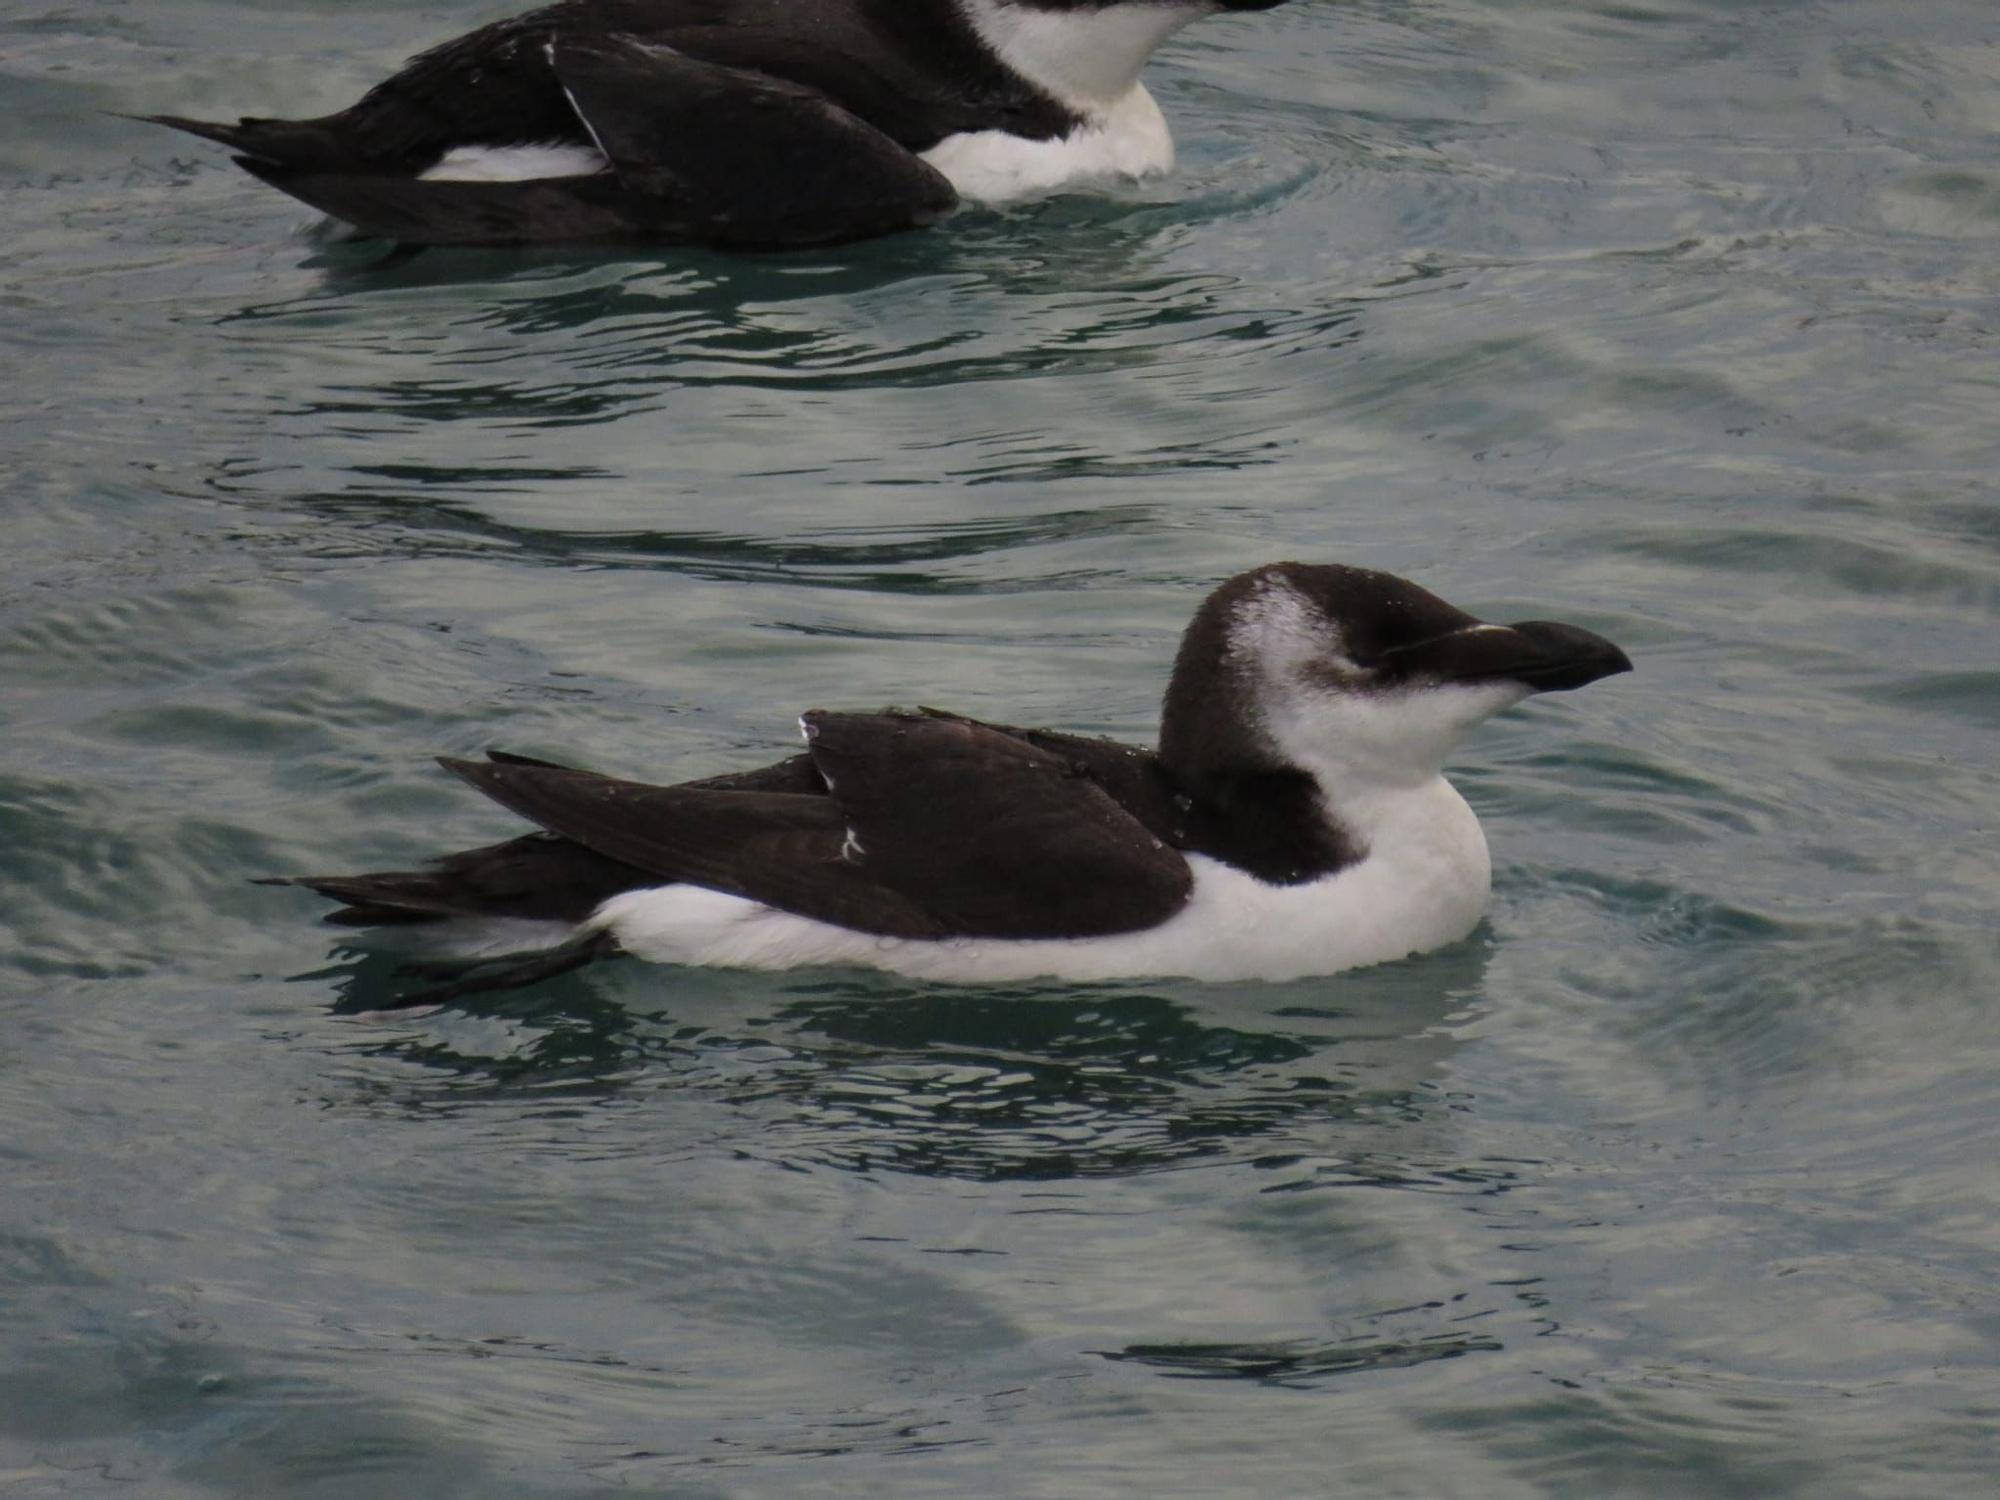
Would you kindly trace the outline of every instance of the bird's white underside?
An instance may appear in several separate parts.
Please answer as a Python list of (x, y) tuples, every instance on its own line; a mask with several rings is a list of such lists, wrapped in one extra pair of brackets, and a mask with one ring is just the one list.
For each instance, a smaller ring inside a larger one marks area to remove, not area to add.
[[(964, 200), (994, 205), (1048, 193), (1074, 183), (1122, 178), (1137, 179), (1170, 171), (1174, 162), (1174, 147), (1164, 118), (1143, 85), (1134, 85), (1129, 94), (1099, 118), (1058, 139), (1035, 141), (995, 130), (952, 135), (920, 155), (944, 175)], [(607, 169), (606, 158), (592, 147), (546, 144), (502, 147), (457, 147), (421, 175), (424, 181), (498, 183), (542, 180), (591, 175)]]
[(951, 982), (999, 982), (1044, 977), (1069, 980), (1178, 976), (1207, 980), (1285, 980), (1389, 961), (1457, 941), (1473, 931), (1485, 909), (1489, 888), (1488, 850), (1475, 815), (1449, 783), (1439, 776), (1379, 809), (1379, 842), (1368, 858), (1331, 876), (1296, 886), (1274, 886), (1203, 855), (1188, 856), (1196, 881), (1189, 901), (1174, 917), (1152, 929), (1094, 938), (1015, 940), (968, 938), (914, 941), (862, 933), (763, 906), (744, 898), (682, 884), (632, 891), (606, 900), (581, 930), (608, 930), (629, 954), (655, 962), (771, 970), (820, 965), (869, 967), (921, 979)]
[(498, 146), (465, 146), (454, 148), (420, 176), (420, 180), (499, 183), (593, 175), (605, 169), (608, 161), (595, 147), (561, 143)]
[(1175, 149), (1165, 120), (1148, 90), (1136, 82), (1122, 97), (1064, 137), (1039, 142), (999, 131), (961, 133), (946, 138), (921, 156), (945, 175), (963, 199), (986, 204), (999, 204), (1045, 194), (1075, 183), (1123, 178), (1138, 179), (1172, 170)]

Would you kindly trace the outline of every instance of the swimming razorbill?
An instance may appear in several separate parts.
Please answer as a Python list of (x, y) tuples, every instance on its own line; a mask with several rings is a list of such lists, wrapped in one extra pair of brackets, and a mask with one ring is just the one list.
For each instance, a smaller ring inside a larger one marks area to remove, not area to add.
[(250, 173), (364, 233), (413, 246), (622, 241), (775, 247), (849, 241), (933, 222), (962, 199), (997, 202), (1092, 178), (1142, 176), (1172, 168), (1172, 138), (1139, 73), (1157, 45), (1188, 22), (1221, 12), (1271, 9), (1282, 0), (567, 0), (482, 27), (423, 54), (345, 111), (309, 120), (244, 118), (230, 124), (160, 114), (140, 117), (224, 143)]
[(805, 752), (763, 768), (665, 787), (493, 751), (485, 763), (445, 758), (440, 764), (543, 831), (439, 859), (419, 872), (280, 878), (345, 903), (331, 918), (351, 925), (485, 917), (565, 923), (558, 947), (469, 969), (424, 999), (524, 982), (620, 951), (663, 963), (777, 969), (808, 965), (862, 965), (945, 982), (1183, 976), (1214, 980), (1298, 978), (1399, 958), (1464, 938), (1481, 918), (1489, 892), (1488, 852), (1477, 818), (1440, 769), (1471, 727), (1533, 693), (1573, 689), (1632, 666), (1618, 646), (1582, 628), (1545, 621), (1487, 624), (1400, 577), (1361, 568), (1282, 562), (1235, 576), (1207, 597), (1184, 634), (1165, 697), (1157, 750), (1059, 732), (994, 725), (940, 711), (804, 714)]

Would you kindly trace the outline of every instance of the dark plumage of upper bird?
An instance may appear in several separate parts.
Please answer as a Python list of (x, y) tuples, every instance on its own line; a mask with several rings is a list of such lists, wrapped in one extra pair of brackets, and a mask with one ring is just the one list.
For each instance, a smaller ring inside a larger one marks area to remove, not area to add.
[(426, 52), (344, 111), (306, 120), (246, 118), (225, 124), (160, 113), (142, 117), (225, 144), (249, 173), (369, 235), (414, 246), (629, 241), (765, 248), (848, 241), (932, 223), (964, 198), (996, 199), (1049, 188), (1074, 178), (1162, 170), (1172, 162), (1171, 140), (1137, 73), (1159, 42), (1187, 22), (1218, 11), (1267, 9), (1281, 0), (566, 0), (487, 25)]

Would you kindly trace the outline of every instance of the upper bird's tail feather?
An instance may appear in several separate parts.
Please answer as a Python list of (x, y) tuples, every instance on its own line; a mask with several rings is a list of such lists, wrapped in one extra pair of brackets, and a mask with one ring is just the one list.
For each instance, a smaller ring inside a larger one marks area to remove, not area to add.
[(256, 171), (254, 164), (297, 172), (382, 170), (382, 164), (372, 164), (358, 157), (344, 135), (323, 120), (288, 120), (245, 116), (233, 122), (208, 121), (168, 114), (123, 116), (147, 123), (158, 124), (222, 144), (242, 154), (242, 164)]
[(600, 175), (507, 182), (437, 181), (367, 169), (329, 168), (244, 154), (235, 158), (240, 166), (266, 183), (372, 237), (419, 245), (503, 246), (559, 240), (578, 243), (613, 243), (642, 237), (648, 222), (627, 211), (614, 180)]
[(247, 119), (235, 123), (213, 122), (166, 114), (124, 114), (119, 117), (160, 125), (211, 140), (238, 150), (249, 150), (243, 139), (246, 127), (252, 123)]
[(327, 919), (343, 925), (404, 924), (460, 917), (576, 922), (586, 919), (603, 900), (622, 891), (657, 882), (638, 870), (565, 839), (537, 833), (435, 859), (424, 869), (349, 875), (312, 875), (263, 878), (256, 883), (304, 887), (342, 903)]

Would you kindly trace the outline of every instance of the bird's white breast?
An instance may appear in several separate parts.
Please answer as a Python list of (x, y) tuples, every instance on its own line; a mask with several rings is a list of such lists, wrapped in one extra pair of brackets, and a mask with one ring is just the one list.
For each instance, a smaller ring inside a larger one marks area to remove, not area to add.
[(1073, 182), (1116, 177), (1138, 178), (1172, 170), (1175, 150), (1164, 118), (1145, 86), (1135, 83), (1112, 104), (1063, 137), (1038, 141), (995, 130), (959, 133), (945, 138), (921, 157), (945, 175), (962, 197), (977, 202), (998, 203), (1049, 192)]
[(1293, 979), (1397, 959), (1462, 939), (1477, 925), (1486, 905), (1490, 877), (1486, 843), (1475, 816), (1450, 784), (1436, 777), (1379, 818), (1377, 844), (1361, 862), (1316, 881), (1292, 886), (1271, 885), (1203, 855), (1188, 856), (1196, 880), (1188, 903), (1168, 921), (1148, 930), (1095, 938), (1016, 940), (983, 939), (911, 940), (862, 933), (769, 908), (743, 898), (682, 884), (628, 892), (604, 902), (585, 927), (610, 931), (628, 953), (658, 962), (763, 969), (832, 965), (873, 967), (920, 979), (953, 982), (1004, 982), (1040, 977), (1075, 980), (1178, 976), (1214, 981)]
[[(1037, 142), (999, 130), (960, 133), (946, 138), (921, 156), (945, 175), (964, 198), (993, 204), (1048, 192), (1071, 182), (1120, 177), (1135, 178), (1170, 171), (1175, 161), (1171, 137), (1162, 114), (1143, 86), (1137, 85), (1107, 112), (1060, 138)], [(419, 176), (426, 181), (502, 183), (591, 175), (607, 169), (607, 159), (593, 147), (562, 144), (455, 147)]]

